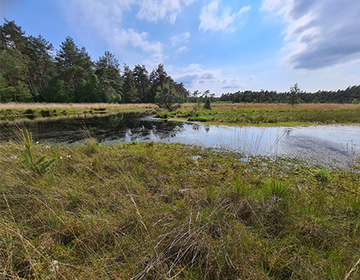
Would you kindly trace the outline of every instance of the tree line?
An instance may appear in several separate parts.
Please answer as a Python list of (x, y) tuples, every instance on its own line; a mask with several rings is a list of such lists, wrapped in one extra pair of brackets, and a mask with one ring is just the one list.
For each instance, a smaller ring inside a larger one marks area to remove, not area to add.
[(136, 65), (132, 70), (126, 63), (120, 70), (120, 64), (113, 54), (107, 51), (96, 61), (92, 60), (85, 47), (79, 48), (71, 37), (67, 37), (56, 51), (52, 44), (41, 36), (26, 36), (22, 28), (11, 21), (6, 20), (0, 27), (0, 102), (56, 102), (67, 103), (71, 102), (84, 103), (100, 102), (111, 103), (156, 103), (160, 106), (170, 110), (174, 109), (176, 105), (185, 102), (203, 102), (209, 97), (212, 102), (217, 101), (251, 103), (292, 103), (358, 103), (360, 99), (360, 86), (352, 86), (344, 90), (332, 91), (318, 91), (314, 93), (305, 92), (297, 88), (295, 96), (291, 90), (287, 92), (267, 91), (269, 90), (253, 91), (249, 90), (232, 93), (223, 93), (219, 98), (208, 90), (202, 93), (196, 90), (191, 94), (185, 87), (183, 83), (178, 83), (165, 72), (164, 65), (160, 64), (149, 74), (144, 65)]
[(312, 93), (299, 90), (297, 83), (295, 86), (291, 88), (289, 92), (281, 92), (264, 90), (258, 91), (238, 91), (234, 93), (226, 93), (221, 95), (219, 99), (220, 101), (240, 103), (288, 103), (292, 104), (301, 102), (302, 103), (352, 103), (357, 104), (360, 99), (360, 86), (355, 86), (349, 87), (344, 90), (330, 91), (325, 91), (323, 90)]
[(71, 37), (67, 37), (56, 51), (52, 44), (41, 36), (27, 36), (20, 26), (16, 25), (14, 21), (5, 20), (0, 27), (0, 102), (58, 102), (67, 103), (71, 102), (82, 103), (102, 102), (111, 103), (157, 103), (170, 108), (172, 104), (184, 101), (189, 95), (189, 91), (185, 88), (183, 83), (177, 83), (166, 72), (162, 63), (149, 74), (144, 65), (136, 65), (133, 70), (126, 64), (120, 70), (120, 64), (113, 54), (107, 51), (96, 61), (92, 60), (85, 47), (79, 48)]

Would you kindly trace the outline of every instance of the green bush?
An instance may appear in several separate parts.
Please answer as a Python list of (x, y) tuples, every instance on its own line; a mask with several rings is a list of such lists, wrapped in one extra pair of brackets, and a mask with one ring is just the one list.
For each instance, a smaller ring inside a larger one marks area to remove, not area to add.
[(44, 109), (46, 110), (41, 110), (41, 112), (40, 112), (43, 118), (44, 117), (50, 117), (51, 115), (51, 111), (48, 109)]
[(32, 109), (28, 109), (24, 111), (24, 114), (29, 115), (33, 115), (35, 112), (36, 111)]
[(155, 115), (156, 118), (161, 118), (165, 119), (168, 118), (168, 112), (167, 111), (162, 113), (160, 112), (156, 113), (156, 117)]

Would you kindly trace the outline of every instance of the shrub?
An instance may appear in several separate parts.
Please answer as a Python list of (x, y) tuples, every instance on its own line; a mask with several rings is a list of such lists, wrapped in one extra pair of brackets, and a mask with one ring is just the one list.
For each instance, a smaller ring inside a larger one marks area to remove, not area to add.
[(41, 110), (41, 113), (42, 117), (50, 117), (51, 113), (49, 109), (45, 109), (47, 110)]
[(24, 111), (24, 114), (29, 115), (33, 115), (35, 112), (36, 111), (32, 109), (28, 109)]

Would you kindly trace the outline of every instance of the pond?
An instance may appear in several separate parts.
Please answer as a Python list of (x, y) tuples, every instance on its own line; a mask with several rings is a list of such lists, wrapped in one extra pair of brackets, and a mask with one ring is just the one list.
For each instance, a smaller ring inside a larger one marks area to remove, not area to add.
[(32, 121), (26, 122), (21, 125), (12, 125), (0, 124), (0, 142), (19, 139), (19, 129), (25, 128), (32, 132), (35, 141), (52, 144), (73, 144), (83, 141), (91, 136), (101, 143), (108, 145), (112, 145), (122, 142), (129, 143), (134, 141), (145, 142), (180, 143), (208, 147), (240, 153), (246, 157), (255, 155), (266, 156), (276, 156), (296, 158), (315, 164), (327, 166), (338, 166), (342, 167), (352, 163), (359, 156), (360, 148), (360, 126), (342, 126), (338, 125), (297, 127), (290, 128), (284, 127), (244, 127), (220, 125), (209, 125), (198, 123), (154, 119), (152, 116), (142, 117), (135, 115), (124, 115), (118, 114), (104, 117), (82, 118), (46, 119), (39, 121)]

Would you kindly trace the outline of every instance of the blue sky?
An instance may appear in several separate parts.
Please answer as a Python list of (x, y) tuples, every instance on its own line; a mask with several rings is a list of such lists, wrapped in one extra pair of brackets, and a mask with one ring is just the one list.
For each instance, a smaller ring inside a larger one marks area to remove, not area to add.
[(310, 91), (343, 89), (350, 85), (360, 85), (360, 1), (350, 0), (161, 0), (25, 0), (0, 0), (0, 15), (2, 24), (4, 19), (13, 20), (25, 30), (27, 35), (41, 35), (53, 44), (56, 50), (67, 35), (73, 37), (79, 47), (85, 46), (94, 61), (107, 50), (115, 54), (121, 64), (126, 63), (132, 67), (138, 64), (145, 64), (149, 72), (160, 63), (164, 64), (167, 72), (178, 82), (183, 82), (190, 91), (198, 90), (202, 92), (208, 89), (217, 95), (228, 92), (264, 89), (282, 91), (286, 91), (297, 82), (302, 90)]

